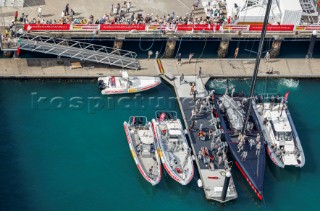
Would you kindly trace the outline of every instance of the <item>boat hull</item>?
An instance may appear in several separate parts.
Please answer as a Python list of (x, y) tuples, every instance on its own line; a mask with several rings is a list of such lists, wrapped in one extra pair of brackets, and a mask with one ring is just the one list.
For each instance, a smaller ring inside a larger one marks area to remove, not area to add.
[[(158, 162), (158, 166), (159, 168), (157, 170), (159, 176), (155, 179), (152, 179), (152, 178), (148, 176), (148, 174), (144, 169), (142, 166), (142, 164), (139, 159), (135, 148), (133, 145), (133, 143), (129, 130), (129, 126), (127, 122), (124, 122), (124, 128), (126, 135), (127, 139), (131, 154), (140, 173), (144, 178), (147, 181), (154, 186), (158, 184), (161, 180), (162, 174), (162, 170), (159, 157), (157, 152), (155, 152), (156, 158)], [(157, 146), (156, 142), (153, 146)], [(156, 149), (157, 151), (157, 148)]]
[[(267, 132), (266, 127), (263, 123), (263, 121), (257, 109), (257, 105), (253, 99), (253, 104), (252, 102), (254, 112), (259, 124), (265, 140), (266, 144), (266, 149), (269, 156), (273, 163), (277, 166), (281, 168), (285, 168), (286, 165), (281, 161), (272, 148), (272, 143), (271, 138), (268, 131)], [(298, 149), (299, 149), (301, 157), (301, 163), (295, 166), (300, 168), (304, 166), (305, 162), (305, 158), (303, 150), (296, 130), (289, 111), (288, 109), (285, 109), (286, 114), (288, 118), (288, 120), (292, 129), (292, 133), (295, 138), (296, 144)]]
[(187, 162), (190, 169), (189, 170), (189, 174), (183, 179), (172, 169), (169, 163), (169, 161), (164, 150), (164, 146), (162, 145), (162, 141), (160, 136), (160, 132), (158, 127), (157, 124), (158, 124), (153, 118), (152, 122), (152, 126), (158, 145), (158, 153), (160, 157), (162, 163), (166, 171), (170, 176), (174, 180), (182, 185), (186, 185), (190, 183), (190, 182), (193, 178), (194, 174), (194, 170), (192, 158), (190, 155)]
[[(146, 91), (153, 88), (157, 86), (161, 83), (161, 79), (158, 77), (137, 77), (131, 80), (140, 80), (141, 82), (141, 84), (131, 86), (127, 88), (128, 87), (124, 86), (108, 87), (101, 90), (101, 94), (106, 95), (125, 94), (136, 93)], [(109, 79), (109, 77), (102, 77), (98, 79), (98, 81), (103, 80), (104, 80), (106, 84)], [(118, 79), (122, 77), (115, 77), (117, 81)]]
[[(221, 125), (224, 131), (225, 138), (227, 142), (232, 156), (235, 161), (237, 167), (257, 196), (259, 200), (263, 200), (263, 188), (265, 165), (265, 152), (264, 141), (261, 133), (260, 138), (261, 150), (258, 156), (256, 155), (255, 150), (251, 149), (250, 145), (245, 143), (243, 151), (249, 152), (247, 158), (243, 160), (239, 152), (237, 147), (238, 141), (237, 136), (238, 132), (234, 132), (231, 128), (227, 118), (222, 112), (219, 107), (219, 99), (223, 95), (215, 95), (215, 105), (217, 109), (217, 113), (220, 120)], [(249, 137), (254, 139), (259, 133), (260, 129), (259, 125), (257, 121), (258, 121), (253, 112), (251, 111), (250, 115), (250, 119), (254, 125), (254, 129), (252, 132), (245, 134)], [(240, 97), (236, 97), (237, 101), (242, 101)]]

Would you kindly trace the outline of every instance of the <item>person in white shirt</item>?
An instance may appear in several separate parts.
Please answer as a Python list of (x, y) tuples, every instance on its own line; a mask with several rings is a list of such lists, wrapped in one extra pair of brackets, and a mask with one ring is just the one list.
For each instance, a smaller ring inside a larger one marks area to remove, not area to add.
[(38, 17), (41, 18), (42, 14), (42, 6), (39, 6), (38, 9)]

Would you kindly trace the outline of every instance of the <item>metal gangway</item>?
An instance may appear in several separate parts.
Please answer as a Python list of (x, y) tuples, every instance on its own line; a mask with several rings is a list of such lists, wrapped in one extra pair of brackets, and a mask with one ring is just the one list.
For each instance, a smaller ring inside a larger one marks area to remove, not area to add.
[(59, 57), (65, 57), (78, 59), (83, 61), (87, 61), (110, 65), (117, 66), (123, 68), (132, 69), (136, 70), (141, 68), (138, 60), (136, 58), (137, 54), (134, 52), (98, 45), (66, 39), (49, 37), (45, 36), (38, 36), (27, 34), (23, 34), (18, 37), (20, 49), (33, 52), (40, 52), (40, 53), (56, 55)]

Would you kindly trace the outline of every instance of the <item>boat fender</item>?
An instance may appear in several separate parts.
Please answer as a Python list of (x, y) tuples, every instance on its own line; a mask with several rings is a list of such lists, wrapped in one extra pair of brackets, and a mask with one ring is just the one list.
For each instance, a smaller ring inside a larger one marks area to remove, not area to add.
[(201, 179), (198, 179), (197, 182), (198, 187), (201, 188), (203, 187)]

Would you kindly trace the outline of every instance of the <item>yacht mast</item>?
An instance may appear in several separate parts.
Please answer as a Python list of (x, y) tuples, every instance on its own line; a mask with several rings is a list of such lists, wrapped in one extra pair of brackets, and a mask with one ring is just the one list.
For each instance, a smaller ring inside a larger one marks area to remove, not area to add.
[(242, 134), (245, 134), (246, 130), (246, 127), (248, 123), (251, 109), (252, 104), (252, 100), (253, 94), (255, 88), (257, 76), (259, 68), (260, 61), (264, 43), (266, 32), (269, 16), (272, 4), (272, 0), (268, 0), (263, 26), (261, 34), (261, 38), (259, 44), (259, 46), (256, 59), (253, 75), (248, 102), (248, 106), (246, 110), (246, 116), (242, 130)]

